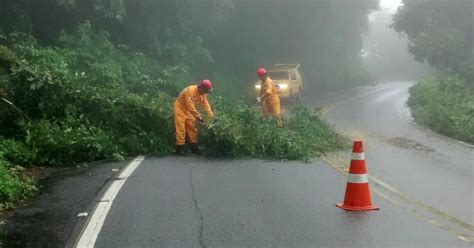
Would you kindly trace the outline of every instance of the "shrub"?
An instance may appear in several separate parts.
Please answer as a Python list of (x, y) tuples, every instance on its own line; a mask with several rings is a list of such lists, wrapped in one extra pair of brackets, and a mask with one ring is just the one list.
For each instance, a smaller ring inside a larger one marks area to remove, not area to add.
[[(0, 109), (0, 113), (7, 114), (14, 121), (0, 122), (0, 129), (9, 131), (0, 134), (8, 139), (0, 144), (6, 147), (5, 155), (8, 160), (21, 165), (65, 165), (102, 159), (119, 159), (125, 156), (170, 154), (174, 146), (174, 125), (172, 113), (172, 105), (178, 92), (175, 84), (190, 76), (183, 66), (170, 66), (164, 65), (126, 47), (113, 44), (106, 32), (94, 32), (89, 23), (84, 23), (72, 34), (62, 33), (59, 41), (55, 47), (42, 47), (31, 35), (19, 33), (10, 34), (7, 46), (0, 46), (0, 89), (5, 91), (5, 98), (14, 103), (15, 109), (25, 113), (20, 115), (11, 108)], [(276, 129), (272, 120), (262, 120), (258, 109), (241, 104), (211, 97), (211, 102), (217, 113), (216, 117), (202, 133), (202, 143), (207, 155), (225, 157), (261, 157), (281, 159), (309, 159), (339, 146), (334, 130), (305, 108), (296, 109), (284, 129)], [(234, 86), (232, 93), (248, 87), (246, 83), (241, 83), (235, 78), (226, 84)], [(224, 77), (216, 73), (217, 78)], [(222, 88), (228, 87), (224, 82)]]
[(95, 126), (85, 119), (75, 119), (68, 117), (69, 118), (58, 120), (41, 120), (33, 122), (29, 128), (28, 136), (26, 138), (26, 142), (31, 148), (34, 157), (32, 163), (39, 165), (64, 165), (68, 163), (75, 163), (105, 159), (118, 159), (122, 158), (122, 150), (114, 143), (112, 132), (100, 128)]
[(241, 103), (228, 102), (218, 98), (215, 104), (217, 115), (203, 132), (201, 144), (203, 144), (206, 154), (213, 156), (226, 157), (256, 157), (282, 159), (296, 160), (298, 159), (309, 160), (326, 152), (338, 149), (342, 147), (342, 143), (340, 138), (335, 132), (333, 128), (329, 126), (316, 115), (304, 107), (297, 107), (292, 112), (292, 116), (285, 120), (285, 128), (276, 128), (273, 120), (263, 120), (260, 114), (260, 110), (256, 108), (252, 108)]
[(36, 189), (33, 185), (33, 180), (23, 175), (23, 168), (18, 166), (13, 166), (3, 158), (2, 150), (0, 153), (0, 209), (7, 208), (9, 203), (23, 199), (25, 197)]
[(0, 137), (0, 150), (3, 154), (4, 158), (14, 164), (23, 166), (30, 165), (34, 157), (34, 155), (30, 149), (22, 142), (17, 140), (9, 139), (4, 139)]
[(172, 107), (173, 99), (165, 93), (157, 94), (154, 97), (147, 94), (138, 95), (132, 94), (126, 96), (116, 102), (114, 107), (108, 109), (109, 111), (107, 120), (103, 122), (106, 126), (111, 126), (118, 143), (124, 148), (128, 156), (134, 156), (139, 154), (148, 155), (152, 154), (157, 155), (170, 154), (174, 140), (174, 125), (172, 113)]
[[(7, 158), (20, 164), (45, 164), (56, 165), (87, 161), (105, 158), (117, 158), (142, 154), (165, 154), (171, 152), (170, 141), (173, 130), (171, 114), (172, 95), (177, 95), (177, 90), (173, 82), (183, 76), (185, 72), (178, 67), (164, 66), (140, 53), (134, 52), (124, 46), (116, 46), (110, 42), (108, 34), (104, 32), (93, 32), (90, 24), (84, 23), (72, 34), (63, 33), (57, 47), (41, 47), (31, 35), (20, 33), (12, 33), (8, 40), (8, 47), (0, 46), (0, 89), (5, 92), (6, 98), (30, 117), (32, 123), (26, 123), (22, 116), (4, 104), (0, 106), (0, 113), (9, 117), (9, 121), (2, 119), (0, 129), (5, 137), (23, 142), (32, 155), (28, 157), (13, 158), (20, 154), (18, 153)], [(8, 154), (15, 154), (11, 148)]]
[(429, 78), (421, 81), (410, 89), (410, 95), (408, 104), (411, 108), (414, 119), (419, 123), (427, 126), (438, 132), (466, 142), (474, 143), (474, 89), (465, 81), (457, 77), (448, 77), (443, 79), (439, 78)]

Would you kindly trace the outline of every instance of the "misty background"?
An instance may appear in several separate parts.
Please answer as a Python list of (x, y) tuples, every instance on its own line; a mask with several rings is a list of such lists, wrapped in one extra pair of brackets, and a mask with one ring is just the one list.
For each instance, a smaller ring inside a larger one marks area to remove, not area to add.
[[(171, 118), (171, 105), (183, 87), (204, 78), (210, 78), (216, 87), (210, 101), (222, 109), (241, 101), (252, 105), (256, 68), (279, 64), (294, 63), (301, 64), (304, 94), (313, 98), (331, 91), (393, 80), (417, 80), (428, 73), (433, 77), (420, 87), (412, 89), (410, 101), (415, 118), (441, 132), (470, 140), (474, 139), (472, 119), (474, 65), (472, 0), (317, 0), (276, 0), (272, 1), (220, 0), (0, 0), (0, 96), (12, 104), (0, 104), (0, 136), (20, 143), (28, 149), (34, 149), (39, 163), (60, 163), (69, 157), (57, 158), (58, 148), (65, 149), (77, 161), (83, 161), (140, 154), (166, 154), (170, 149), (174, 127)], [(230, 123), (241, 121), (248, 124), (247, 116), (222, 115)], [(63, 134), (71, 129), (75, 131), (72, 138)], [(251, 120), (260, 126), (260, 119)]]
[(365, 67), (372, 77), (372, 80), (379, 82), (379, 81), (416, 80), (432, 73), (432, 70), (427, 63), (421, 63), (414, 60), (414, 55), (409, 52), (408, 45), (408, 40), (406, 36), (397, 32), (389, 26), (393, 23), (393, 16), (402, 4), (401, 0), (381, 0), (379, 9), (369, 15), (369, 31), (363, 37), (364, 46), (362, 52), (363, 62)]
[(174, 83), (183, 84), (205, 77), (214, 79), (221, 86), (216, 88), (219, 92), (227, 97), (234, 98), (236, 91), (248, 91), (255, 76), (255, 68), (280, 63), (302, 63), (302, 71), (307, 88), (321, 91), (365, 84), (371, 79), (362, 63), (361, 50), (363, 46), (362, 35), (369, 31), (368, 15), (378, 8), (379, 0), (337, 1), (278, 0), (273, 1), (223, 0), (161, 0), (90, 0), (86, 1), (66, 0), (24, 0), (20, 1), (0, 0), (0, 25), (5, 37), (13, 31), (30, 33), (43, 46), (57, 45), (61, 31), (70, 32), (75, 30), (80, 23), (89, 22), (94, 30), (104, 30), (109, 34), (112, 42), (116, 44), (122, 44), (155, 60), (161, 65), (171, 67), (178, 72)]

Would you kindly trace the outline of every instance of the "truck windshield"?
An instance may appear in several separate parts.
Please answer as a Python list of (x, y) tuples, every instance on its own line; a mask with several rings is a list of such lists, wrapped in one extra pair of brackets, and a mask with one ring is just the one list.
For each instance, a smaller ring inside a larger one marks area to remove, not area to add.
[(270, 71), (269, 73), (271, 78), (277, 80), (289, 80), (289, 72), (287, 71)]

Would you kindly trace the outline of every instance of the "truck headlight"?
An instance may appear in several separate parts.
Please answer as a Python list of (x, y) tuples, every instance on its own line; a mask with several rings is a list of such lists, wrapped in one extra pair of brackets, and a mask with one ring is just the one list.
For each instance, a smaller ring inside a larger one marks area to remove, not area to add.
[(261, 85), (258, 84), (256, 85), (255, 86), (256, 89), (261, 89)]
[(277, 88), (282, 89), (287, 89), (288, 88), (288, 84), (280, 84), (278, 85), (279, 87)]

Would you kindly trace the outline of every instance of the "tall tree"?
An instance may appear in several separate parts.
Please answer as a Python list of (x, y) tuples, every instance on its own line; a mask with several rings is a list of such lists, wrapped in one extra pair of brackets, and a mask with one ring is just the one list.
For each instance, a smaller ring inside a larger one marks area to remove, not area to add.
[(440, 69), (449, 73), (454, 73), (459, 74), (470, 79), (474, 79), (474, 47), (473, 34), (474, 21), (473, 16), (474, 0), (454, 0), (450, 1), (442, 0), (403, 0), (403, 6), (398, 11), (394, 17), (392, 26), (395, 30), (404, 34), (408, 37), (410, 52), (415, 55), (415, 59), (421, 62), (427, 61), (432, 67)]
[(361, 34), (367, 30), (367, 14), (378, 7), (378, 0), (344, 1), (334, 1), (330, 0), (310, 1), (305, 0), (287, 1), (283, 0), (271, 1), (255, 1), (235, 0), (235, 5), (228, 22), (220, 26), (216, 31), (219, 35), (215, 37), (211, 47), (219, 62), (226, 64), (230, 68), (248, 70), (247, 66), (266, 65), (278, 63), (301, 63), (307, 79), (308, 85), (314, 84), (331, 87), (336, 84), (354, 84), (362, 79), (361, 59), (360, 52), (362, 48)]
[[(378, 7), (378, 0), (339, 1), (331, 0), (276, 0), (272, 1), (248, 0), (50, 0), (21, 0), (16, 3), (25, 2), (26, 6), (15, 5), (13, 0), (0, 0), (19, 9), (30, 19), (31, 30), (41, 42), (52, 43), (59, 34), (62, 29), (71, 30), (78, 24), (88, 20), (94, 28), (107, 30), (115, 42), (125, 44), (134, 49), (141, 51), (163, 63), (174, 65), (179, 65), (190, 70), (211, 71), (210, 65), (213, 61), (222, 70), (242, 75), (258, 65), (281, 63), (302, 63), (308, 82), (329, 87), (336, 84), (355, 84), (366, 80), (364, 71), (361, 65), (362, 33), (367, 30), (367, 14)], [(8, 26), (1, 18), (0, 26)], [(52, 15), (44, 15), (48, 12), (54, 11)]]

